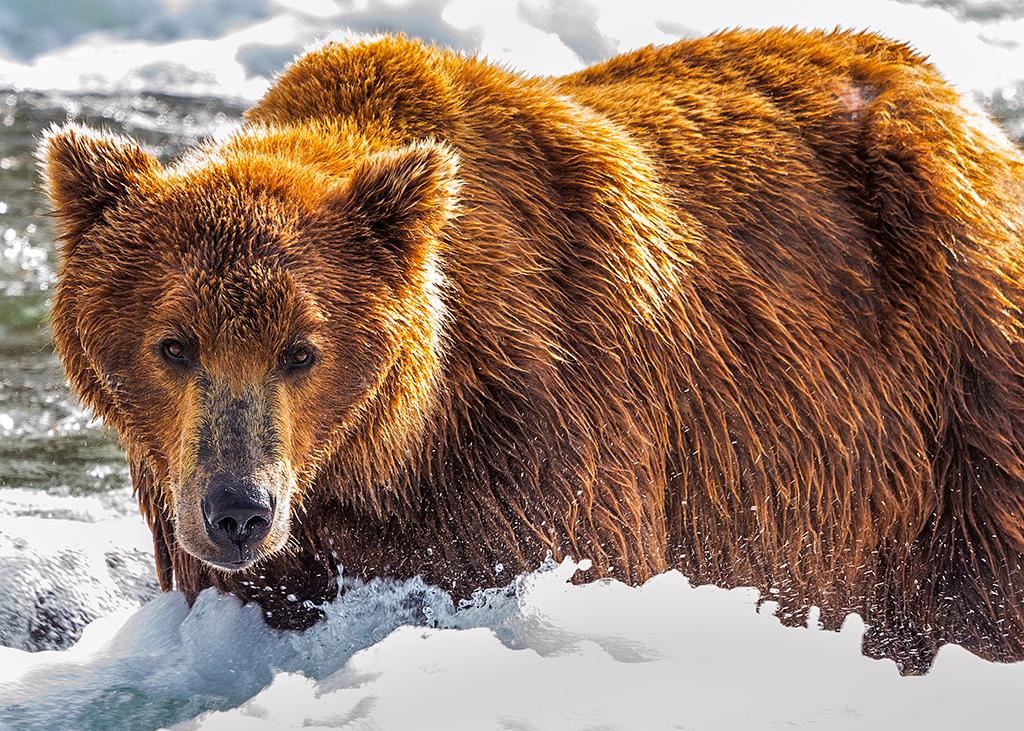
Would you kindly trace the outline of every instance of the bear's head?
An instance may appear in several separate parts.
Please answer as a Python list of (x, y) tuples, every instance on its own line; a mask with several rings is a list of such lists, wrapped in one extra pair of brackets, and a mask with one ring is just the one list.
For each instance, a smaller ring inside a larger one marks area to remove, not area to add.
[(69, 125), (50, 130), (41, 148), (43, 173), (61, 237), (62, 255), (52, 317), (55, 343), (73, 387), (104, 420), (116, 429), (131, 459), (145, 462), (160, 493), (148, 500), (162, 509), (179, 545), (197, 558), (227, 571), (242, 569), (286, 546), (303, 501), (324, 469), (347, 475), (353, 501), (377, 501), (372, 483), (385, 483), (417, 441), (434, 401), (443, 340), (444, 288), (438, 265), (440, 240), (453, 211), (456, 190), (454, 153), (430, 141), (377, 151), (356, 145), (327, 151), (291, 138), (289, 131), (250, 131), (168, 168), (130, 140)]

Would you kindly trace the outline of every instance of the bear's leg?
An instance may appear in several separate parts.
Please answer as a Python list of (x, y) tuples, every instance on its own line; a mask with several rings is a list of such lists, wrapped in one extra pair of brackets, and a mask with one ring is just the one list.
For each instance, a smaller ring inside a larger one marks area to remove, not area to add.
[(928, 578), (920, 561), (908, 559), (905, 548), (893, 547), (881, 551), (875, 569), (873, 586), (867, 589), (868, 594), (860, 611), (866, 624), (862, 642), (863, 655), (876, 659), (892, 659), (902, 675), (922, 675), (930, 669), (941, 644), (937, 636), (934, 613), (931, 607), (931, 595), (927, 588)]
[(984, 659), (1005, 662), (1024, 661), (1024, 556), (1021, 543), (1021, 527), (1024, 522), (1021, 506), (1024, 485), (965, 439), (945, 443), (942, 448), (951, 462), (950, 469), (940, 473), (945, 479), (938, 508), (932, 524), (915, 544), (912, 561), (921, 567), (922, 578), (918, 590), (927, 597), (928, 618), (940, 644), (951, 643), (962, 646)]
[(324, 615), (320, 605), (332, 601), (338, 594), (338, 568), (332, 557), (304, 548), (286, 554), (272, 557), (265, 563), (260, 563), (246, 571), (231, 575), (221, 574), (216, 579), (217, 588), (234, 594), (244, 601), (258, 603), (262, 609), (265, 622), (274, 629), (304, 630), (321, 620)]
[(942, 644), (956, 643), (986, 659), (1002, 661), (1024, 660), (1024, 366), (1024, 287), (1024, 248), (1019, 231), (1022, 169), (1019, 152), (964, 105), (959, 95), (927, 67), (900, 67), (878, 82), (879, 93), (866, 104), (861, 155), (867, 174), (865, 192), (877, 237), (875, 254), (882, 277), (878, 294), (886, 315), (882, 348), (890, 353), (888, 366), (904, 372), (915, 417), (933, 440), (928, 449), (932, 471), (919, 477), (930, 509), (921, 529), (905, 545), (888, 548), (875, 591), (892, 593), (870, 598), (866, 652), (900, 656), (912, 672), (915, 653), (923, 661)]
[(864, 638), (864, 653), (873, 657), (887, 657), (896, 660), (904, 675), (927, 672), (940, 646), (954, 643), (987, 660), (1001, 662), (1024, 661), (1024, 556), (1019, 539), (1022, 517), (1017, 496), (1022, 495), (1021, 483), (972, 445), (971, 429), (953, 424), (935, 449), (933, 476), (937, 498), (935, 510), (923, 531), (908, 546), (892, 545), (881, 553), (871, 595), (867, 599), (864, 615), (869, 626)]

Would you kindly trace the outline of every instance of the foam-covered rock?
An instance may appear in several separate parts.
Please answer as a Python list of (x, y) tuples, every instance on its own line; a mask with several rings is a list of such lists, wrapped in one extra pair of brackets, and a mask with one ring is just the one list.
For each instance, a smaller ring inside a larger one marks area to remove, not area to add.
[(140, 516), (119, 515), (110, 508), (111, 496), (78, 498), (55, 496), (35, 491), (6, 489), (0, 493), (0, 593), (0, 645), (33, 651), (66, 648), (76, 641), (87, 624), (116, 610), (136, 608), (156, 592), (150, 535)]

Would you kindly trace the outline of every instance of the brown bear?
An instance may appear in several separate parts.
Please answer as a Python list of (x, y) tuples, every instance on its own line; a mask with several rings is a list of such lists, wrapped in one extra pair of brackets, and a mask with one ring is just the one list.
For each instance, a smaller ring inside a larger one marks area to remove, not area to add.
[(537, 566), (546, 554), (592, 558), (592, 575), (636, 583), (676, 567), (697, 583), (753, 586), (780, 603), (782, 620), (799, 625), (815, 605), (828, 629), (856, 611), (866, 619), (865, 652), (897, 659), (906, 673), (926, 670), (940, 645), (954, 642), (995, 661), (1024, 660), (1024, 319), (1021, 154), (981, 115), (971, 111), (920, 54), (874, 34), (773, 31), (728, 33), (630, 53), (569, 76), (538, 79), (399, 36), (323, 47), (295, 61), (227, 140), (210, 141), (167, 168), (130, 140), (69, 125), (50, 131), (41, 153), (64, 252), (52, 315), (55, 342), (75, 390), (121, 437), (154, 538), (160, 582), (191, 597), (209, 585), (261, 604), (272, 626), (305, 627), (336, 590), (339, 567), (354, 577), (422, 577), (461, 596)]

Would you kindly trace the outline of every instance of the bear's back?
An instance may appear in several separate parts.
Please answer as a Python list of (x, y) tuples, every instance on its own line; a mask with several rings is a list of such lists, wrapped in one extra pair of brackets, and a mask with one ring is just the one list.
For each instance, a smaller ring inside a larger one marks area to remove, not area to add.
[[(1010, 640), (955, 619), (937, 629), (935, 601), (958, 592), (975, 550), (1018, 557), (1021, 421), (1004, 415), (1024, 413), (1021, 268), (1019, 154), (997, 136), (988, 135), (936, 71), (905, 46), (868, 34), (777, 31), (728, 33), (636, 51), (567, 77), (531, 78), (402, 38), (324, 47), (294, 64), (248, 116), (257, 124), (290, 125), (325, 119), (372, 145), (391, 146), (434, 137), (459, 153), (462, 210), (440, 245), (450, 290), (446, 379), (454, 424), (438, 429), (428, 463), (441, 466), (414, 487), (433, 514), (457, 515), (477, 503), (481, 522), (448, 541), (452, 553), (440, 564), (458, 566), (466, 588), (488, 580), (493, 562), (458, 547), (505, 540), (525, 557), (545, 547), (560, 555), (581, 551), (595, 560), (597, 573), (637, 581), (676, 565), (695, 581), (769, 589), (795, 623), (816, 603), (826, 626), (838, 627), (847, 611), (857, 611), (879, 626), (867, 644), (923, 668), (941, 642), (956, 641), (990, 657), (1019, 657), (1024, 617), (1005, 611)], [(948, 537), (965, 512), (986, 517), (975, 531)], [(1022, 596), (1020, 578), (998, 576), (1004, 596)], [(429, 578), (437, 576), (436, 557), (408, 564)], [(981, 611), (985, 595), (965, 599), (966, 612)], [(492, 466), (516, 463), (507, 475)]]

